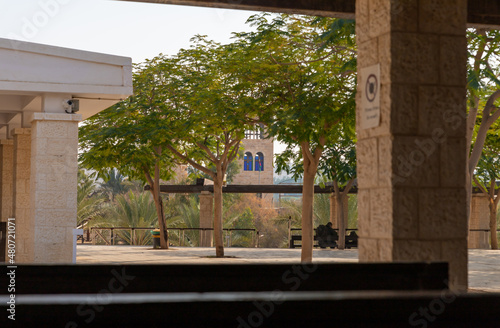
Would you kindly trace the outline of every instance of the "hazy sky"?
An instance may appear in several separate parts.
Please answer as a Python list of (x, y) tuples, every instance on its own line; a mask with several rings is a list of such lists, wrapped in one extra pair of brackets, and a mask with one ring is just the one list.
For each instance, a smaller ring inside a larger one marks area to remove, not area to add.
[(246, 19), (256, 12), (183, 6), (152, 4), (107, 0), (0, 0), (0, 37), (105, 53), (132, 57), (133, 62), (140, 62), (147, 58), (151, 58), (160, 53), (175, 54), (180, 48), (189, 46), (189, 39), (197, 34), (208, 35), (210, 39), (225, 43), (230, 41), (231, 32), (237, 32), (251, 29), (245, 23)]
[[(130, 57), (135, 64), (160, 54), (175, 54), (179, 49), (189, 47), (189, 40), (196, 34), (208, 35), (210, 39), (224, 43), (230, 42), (231, 32), (249, 31), (251, 27), (246, 24), (246, 19), (257, 12), (159, 4), (149, 4), (109, 0), (0, 0), (0, 38), (12, 39)], [(275, 152), (281, 152), (284, 147), (275, 141)]]

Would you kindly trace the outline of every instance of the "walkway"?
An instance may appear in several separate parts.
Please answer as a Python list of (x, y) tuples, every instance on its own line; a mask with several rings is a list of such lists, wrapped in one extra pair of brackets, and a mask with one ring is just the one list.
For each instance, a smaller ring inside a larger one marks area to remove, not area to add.
[[(168, 250), (161, 250), (143, 246), (109, 246), (77, 245), (77, 264), (99, 263), (114, 264), (193, 264), (216, 263), (300, 263), (300, 249), (277, 249), (255, 248), (225, 248), (225, 254), (228, 258), (214, 258), (215, 250), (210, 248), (173, 247)], [(484, 250), (469, 250), (469, 287), (472, 291), (483, 292), (500, 292), (500, 251)], [(326, 249), (314, 249), (313, 260), (318, 263), (333, 262), (357, 262), (358, 253), (356, 249), (342, 251)]]

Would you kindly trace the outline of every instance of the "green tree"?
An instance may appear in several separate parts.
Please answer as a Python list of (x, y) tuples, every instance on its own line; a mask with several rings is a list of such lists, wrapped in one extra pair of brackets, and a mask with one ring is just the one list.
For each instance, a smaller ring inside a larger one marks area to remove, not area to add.
[[(199, 201), (196, 197), (192, 196), (185, 202), (175, 202), (175, 199), (171, 204), (171, 200), (169, 198), (169, 207), (176, 206), (176, 214), (173, 220), (170, 220), (169, 226), (177, 228), (199, 228), (200, 220), (200, 212)], [(199, 231), (188, 231), (184, 233), (184, 244), (191, 246), (199, 246), (200, 235)]]
[[(255, 106), (251, 106), (253, 99), (240, 86), (232, 69), (231, 58), (227, 47), (208, 41), (202, 37), (195, 37), (191, 49), (180, 51), (175, 58), (176, 62), (175, 72), (164, 70), (165, 75), (175, 76), (175, 80), (164, 86), (160, 92), (170, 99), (164, 104), (162, 113), (148, 117), (151, 122), (146, 125), (155, 125), (151, 130), (152, 134), (160, 134), (165, 137), (162, 146), (182, 161), (189, 164), (195, 169), (201, 171), (214, 181), (214, 239), (217, 257), (224, 257), (222, 218), (222, 188), (229, 165), (238, 155), (240, 144), (246, 130), (254, 129)], [(169, 123), (164, 125), (154, 124), (160, 120)], [(171, 62), (168, 58), (160, 58), (159, 61)], [(160, 63), (159, 70), (163, 69)]]
[(500, 60), (500, 31), (482, 28), (468, 30), (468, 52), (469, 56), (468, 79), (468, 114), (466, 122), (467, 130), (467, 152), (469, 155), (466, 165), (467, 179), (468, 205), (470, 209), (470, 205), (472, 194), (472, 181), (474, 172), (480, 160), (489, 131), (493, 128), (495, 131), (499, 131), (498, 119), (500, 118), (500, 69), (498, 63)]
[[(130, 192), (116, 196), (115, 203), (108, 207), (106, 215), (107, 219), (106, 221), (111, 225), (117, 227), (153, 227), (158, 225), (157, 216), (154, 201), (150, 194), (145, 192), (138, 193)], [(129, 230), (120, 230), (117, 235), (129, 244), (140, 245), (145, 245), (150, 243), (151, 237), (150, 232), (142, 230), (136, 231), (133, 236)]]
[(164, 105), (168, 100), (164, 94), (158, 91), (162, 85), (168, 85), (167, 64), (173, 67), (174, 63), (162, 63), (161, 69), (158, 68), (159, 58), (135, 66), (133, 75), (134, 83), (134, 95), (88, 119), (82, 125), (79, 132), (81, 152), (79, 156), (79, 160), (82, 166), (97, 171), (104, 179), (109, 171), (115, 168), (125, 175), (132, 179), (137, 179), (148, 183), (151, 187), (150, 191), (154, 198), (158, 221), (161, 233), (161, 248), (168, 248), (168, 235), (165, 223), (163, 200), (159, 191), (159, 179), (169, 180), (172, 174), (172, 168), (175, 163), (169, 153), (162, 151), (161, 145), (164, 139), (164, 135), (152, 133), (153, 126), (156, 130), (158, 124), (169, 124), (165, 121), (153, 121), (148, 118), (152, 116), (157, 117), (159, 112), (163, 111)]
[(277, 172), (285, 171), (296, 176), (303, 175), (302, 238), (302, 248), (301, 261), (308, 262), (312, 261), (313, 238), (313, 212), (314, 182), (323, 151), (336, 143), (341, 133), (354, 132), (355, 108), (355, 60), (354, 21), (298, 16), (281, 15), (270, 18), (267, 13), (250, 17), (249, 22), (256, 27), (256, 32), (239, 34), (239, 44), (244, 44), (252, 55), (252, 60), (241, 64), (240, 74), (259, 91), (259, 114), (261, 119), (268, 127), (269, 134), (287, 146), (286, 150), (276, 158)]
[(490, 231), (491, 249), (498, 249), (497, 228), (498, 223), (497, 220), (497, 211), (500, 200), (500, 187), (497, 186), (497, 180), (500, 180), (500, 159), (499, 155), (500, 151), (500, 135), (489, 138), (496, 140), (495, 145), (497, 147), (486, 145), (475, 172), (474, 181), (477, 187), (488, 197), (490, 214)]
[(103, 177), (104, 183), (101, 184), (101, 190), (107, 194), (110, 200), (114, 201), (116, 195), (124, 194), (129, 191), (133, 184), (131, 182), (127, 181), (127, 177), (123, 176), (115, 167), (109, 171), (102, 173), (101, 176)]
[(78, 172), (77, 199), (77, 226), (84, 224), (86, 220), (99, 220), (103, 214), (103, 209), (102, 209), (105, 199), (102, 195), (98, 193), (98, 184), (93, 176), (80, 169)]
[(330, 146), (325, 150), (321, 159), (320, 168), (321, 172), (330, 179), (333, 183), (339, 230), (339, 236), (338, 249), (345, 249), (345, 237), (348, 220), (348, 213), (345, 213), (343, 204), (356, 180), (356, 153), (354, 137), (350, 135), (346, 136), (340, 133), (336, 143)]

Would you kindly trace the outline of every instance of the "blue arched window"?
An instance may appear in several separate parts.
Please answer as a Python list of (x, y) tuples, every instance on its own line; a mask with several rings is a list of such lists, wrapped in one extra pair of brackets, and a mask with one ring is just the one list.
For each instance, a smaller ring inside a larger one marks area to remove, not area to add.
[(255, 171), (264, 171), (264, 157), (263, 153), (259, 152), (258, 151), (255, 157)]
[(252, 153), (248, 152), (246, 152), (244, 156), (244, 171), (253, 171), (253, 157)]

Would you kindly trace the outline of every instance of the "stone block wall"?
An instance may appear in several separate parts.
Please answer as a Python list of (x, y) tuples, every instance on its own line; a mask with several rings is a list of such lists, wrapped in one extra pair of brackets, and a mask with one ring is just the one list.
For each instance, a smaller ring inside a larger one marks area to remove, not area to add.
[(81, 115), (38, 113), (33, 115), (31, 142), (32, 146), (30, 196), (31, 200), (30, 213), (34, 226), (34, 247), (33, 252), (34, 262), (41, 263), (68, 263), (72, 262), (73, 238), (72, 230), (76, 227), (77, 207), (77, 175), (78, 123), (81, 119)]
[[(374, 0), (356, 0), (356, 29), (358, 49), (357, 148), (359, 235), (359, 256), (361, 262), (386, 261), (447, 261), (450, 265), (450, 288), (467, 290), (467, 215), (465, 178), (466, 148), (465, 142), (467, 41), (466, 34), (467, 1), (463, 0), (455, 1), (410, 0), (406, 1)], [(365, 87), (363, 83), (363, 69), (379, 64), (380, 125), (366, 129), (361, 126), (362, 103)]]
[(0, 221), (5, 222), (9, 217), (13, 217), (13, 169), (14, 151), (13, 140), (0, 140), (0, 211), (1, 209), (0, 217)]
[[(488, 197), (483, 194), (473, 194), (472, 197), (471, 206), (470, 229), (489, 229), (489, 204)], [(490, 249), (489, 239), (490, 233), (481, 231), (471, 231), (469, 235), (468, 246), (469, 248), (478, 249)]]
[(256, 185), (260, 184), (265, 185), (273, 185), (273, 164), (274, 148), (272, 139), (244, 139), (242, 142), (242, 148), (244, 148), (244, 152), (251, 152), (254, 158), (258, 151), (264, 155), (264, 171), (255, 171), (255, 160), (253, 165), (254, 171), (244, 171), (243, 158), (238, 159), (238, 162), (241, 168), (240, 173), (236, 175), (231, 183), (239, 185)]
[(34, 261), (34, 242), (35, 230), (33, 218), (30, 215), (30, 186), (31, 150), (31, 129), (27, 128), (15, 128), (12, 132), (14, 150), (13, 151), (13, 170), (14, 174), (13, 181), (13, 214), (15, 218), (16, 230), (16, 254), (15, 259), (16, 263), (30, 263)]

